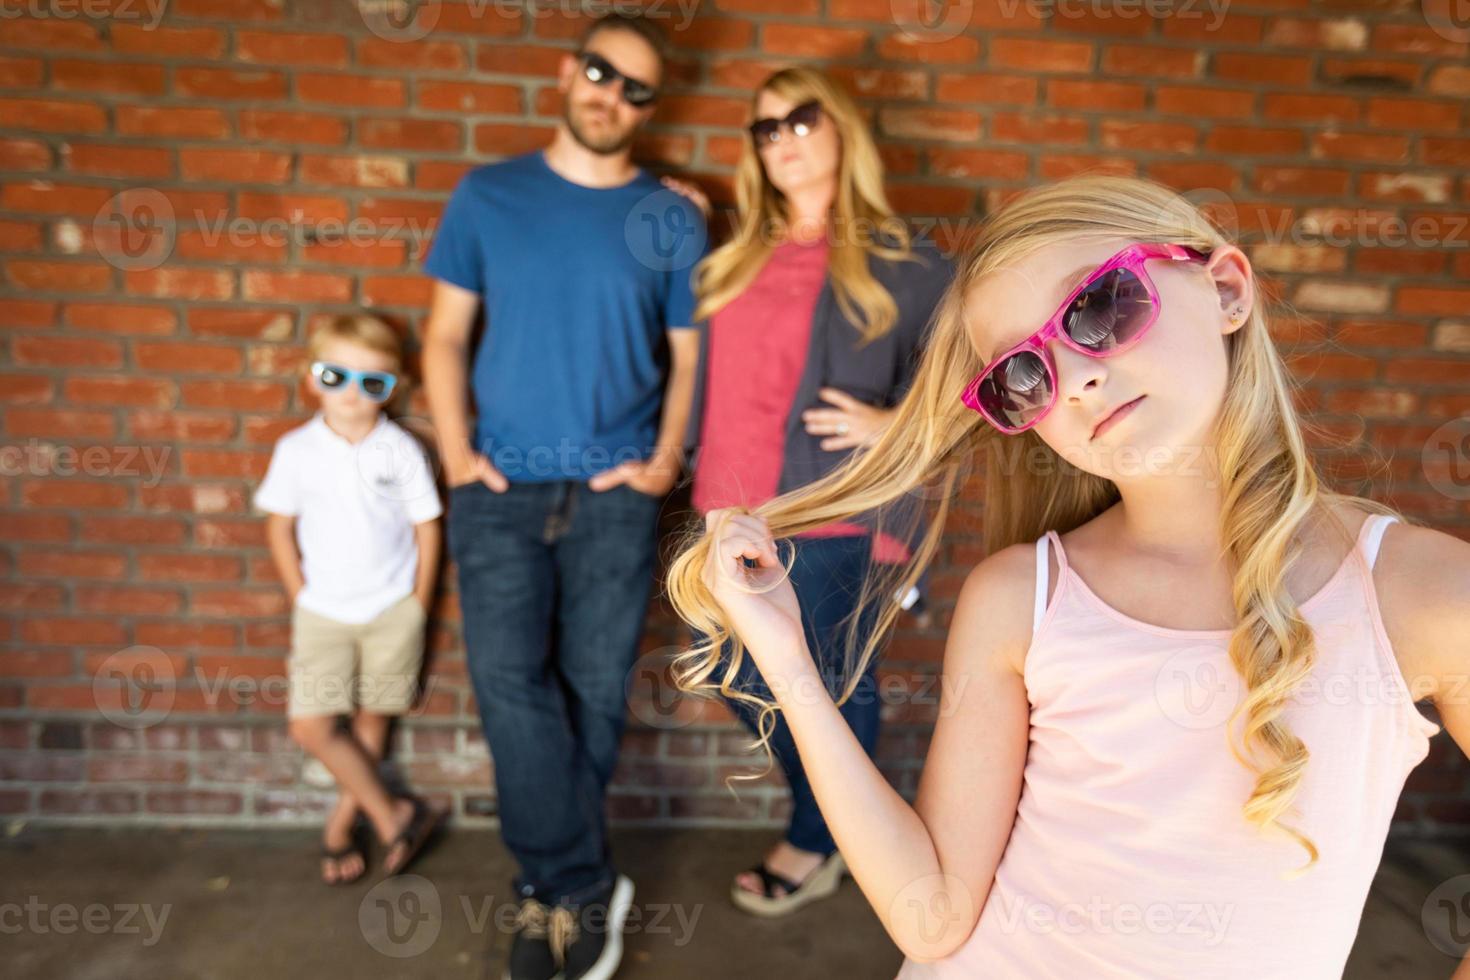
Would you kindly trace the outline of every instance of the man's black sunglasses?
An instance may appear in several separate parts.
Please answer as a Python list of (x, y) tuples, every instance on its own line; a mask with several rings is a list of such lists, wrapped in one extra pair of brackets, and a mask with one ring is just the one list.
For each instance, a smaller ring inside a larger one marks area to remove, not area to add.
[(605, 59), (593, 52), (583, 50), (578, 56), (583, 64), (583, 71), (586, 78), (599, 86), (606, 86), (620, 79), (623, 83), (622, 90), (622, 97), (629, 105), (641, 108), (653, 103), (658, 97), (657, 89), (645, 82), (620, 72)]
[(815, 128), (821, 116), (821, 106), (818, 100), (810, 100), (794, 107), (784, 119), (770, 118), (761, 118), (751, 123), (748, 128), (758, 148), (781, 141), (781, 126), (787, 126), (795, 136), (804, 137)]

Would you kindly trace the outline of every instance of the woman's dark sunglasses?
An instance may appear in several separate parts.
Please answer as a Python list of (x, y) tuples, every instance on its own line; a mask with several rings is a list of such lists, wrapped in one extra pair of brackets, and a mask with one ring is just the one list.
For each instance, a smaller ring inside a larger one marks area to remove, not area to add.
[(657, 90), (647, 83), (620, 72), (605, 59), (593, 52), (586, 51), (579, 53), (579, 58), (582, 62), (584, 75), (588, 80), (601, 87), (605, 87), (620, 79), (622, 80), (622, 99), (630, 105), (639, 108), (644, 107), (654, 102), (658, 96)]
[(782, 119), (768, 117), (759, 119), (751, 123), (748, 128), (758, 148), (781, 141), (781, 130), (783, 126), (789, 129), (795, 136), (805, 137), (816, 127), (821, 117), (821, 104), (816, 100), (810, 100), (795, 107)]

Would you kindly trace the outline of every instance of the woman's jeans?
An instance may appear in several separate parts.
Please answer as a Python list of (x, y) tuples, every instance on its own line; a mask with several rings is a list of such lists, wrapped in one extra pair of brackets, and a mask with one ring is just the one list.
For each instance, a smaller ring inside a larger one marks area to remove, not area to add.
[(636, 661), (654, 572), (658, 516), (663, 501), (623, 485), (597, 493), (581, 482), (515, 483), (499, 494), (477, 481), (450, 489), (447, 544), (457, 567), (467, 664), (492, 761), (503, 840), (520, 868), (513, 884), (517, 894), (551, 904), (576, 905), (605, 893), (615, 879), (607, 842), (604, 801), (626, 719), (625, 679)]
[[(845, 668), (848, 655), (856, 659), (862, 646), (847, 653), (845, 647), (849, 633), (846, 621), (856, 605), (864, 578), (870, 567), (871, 538), (867, 534), (836, 537), (792, 539), (796, 552), (790, 575), (801, 609), (806, 640), (834, 701), (846, 684)], [(826, 855), (837, 849), (807, 779), (783, 712), (775, 712), (770, 744), (791, 789), (793, 808), (786, 839), (797, 848)], [(880, 716), (875, 655), (850, 698), (838, 709), (870, 758), (874, 755), (880, 726)], [(768, 701), (773, 698), (747, 649), (732, 687)], [(759, 710), (733, 698), (725, 701), (754, 734)], [(879, 609), (872, 604), (865, 611), (858, 636), (865, 642), (870, 636)]]

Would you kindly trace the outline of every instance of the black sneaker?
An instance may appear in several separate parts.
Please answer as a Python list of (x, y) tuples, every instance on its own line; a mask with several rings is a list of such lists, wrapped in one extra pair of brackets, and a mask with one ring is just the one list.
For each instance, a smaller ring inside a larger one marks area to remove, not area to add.
[(531, 897), (523, 899), (512, 926), (513, 936), (503, 980), (550, 980), (558, 975), (559, 967), (554, 959), (549, 943), (551, 908)]
[[(559, 907), (551, 912), (550, 945), (553, 956), (563, 962), (563, 971), (557, 975), (556, 980), (610, 980), (620, 964), (623, 948), (623, 929), (632, 901), (635, 886), (626, 875), (619, 874), (613, 886), (605, 895), (581, 905), (575, 909)], [(564, 938), (565, 946), (559, 943)]]

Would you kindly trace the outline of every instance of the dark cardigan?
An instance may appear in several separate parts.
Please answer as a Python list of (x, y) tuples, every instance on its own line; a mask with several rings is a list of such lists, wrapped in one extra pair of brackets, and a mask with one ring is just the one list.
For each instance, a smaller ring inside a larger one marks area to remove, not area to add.
[[(781, 494), (813, 482), (839, 466), (853, 450), (823, 450), (820, 445), (825, 436), (807, 434), (801, 414), (809, 408), (833, 407), (819, 398), (821, 387), (835, 387), (866, 403), (893, 407), (911, 387), (937, 304), (953, 277), (953, 264), (930, 239), (915, 236), (911, 260), (891, 260), (868, 254), (870, 272), (895, 299), (898, 320), (885, 335), (863, 346), (861, 330), (841, 311), (829, 277), (825, 280), (813, 314), (808, 353), (786, 425), (786, 441), (777, 491)], [(707, 322), (700, 325), (702, 351), (686, 445), (698, 449), (702, 422), (707, 369)], [(873, 514), (855, 516), (854, 523), (872, 526)]]

